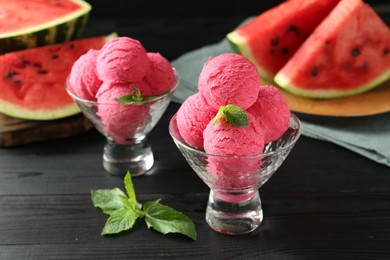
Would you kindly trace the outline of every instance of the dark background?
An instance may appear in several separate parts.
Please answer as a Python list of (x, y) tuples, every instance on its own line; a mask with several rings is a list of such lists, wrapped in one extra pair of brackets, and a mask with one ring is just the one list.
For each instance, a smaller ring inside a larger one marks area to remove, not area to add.
[[(92, 7), (90, 15), (90, 20), (83, 36), (105, 35), (113, 32), (113, 27), (120, 36), (128, 36), (140, 40), (148, 51), (159, 52), (170, 60), (172, 60), (185, 53), (204, 46), (218, 42), (224, 38), (226, 34), (232, 30), (248, 17), (257, 15), (266, 10), (279, 4), (282, 0), (267, 1), (261, 0), (241, 0), (232, 2), (205, 0), (190, 1), (168, 0), (163, 1), (149, 0), (136, 1), (122, 0), (88, 0)], [(366, 2), (372, 5), (382, 18), (389, 22), (390, 8), (390, 0), (371, 0)], [(172, 43), (176, 45), (172, 49)]]
[[(151, 0), (133, 1), (135, 0), (88, 0), (94, 7), (93, 15), (101, 17), (120, 16), (126, 17), (130, 19), (132, 17), (159, 17), (157, 16), (164, 17), (170, 16), (174, 17), (201, 16), (217, 16), (242, 15), (243, 17), (247, 15), (255, 15), (284, 1), (280, 0), (252, 0), (226, 1), (204, 0), (190, 1), (168, 0), (163, 1)], [(390, 4), (389, 0), (366, 0), (365, 2), (374, 6)]]
[[(102, 237), (100, 233), (107, 216), (93, 207), (90, 197), (90, 189), (123, 188), (123, 179), (110, 176), (104, 172), (101, 162), (105, 138), (95, 129), (80, 135), (0, 150), (0, 260), (93, 259), (161, 259), (272, 260), (316, 260), (351, 259), (390, 260), (390, 176), (389, 167), (377, 163), (338, 145), (302, 136), (291, 153), (272, 178), (260, 190), (264, 212), (264, 221), (259, 231), (247, 236), (225, 236), (214, 231), (207, 224), (204, 218), (209, 189), (194, 172), (174, 144), (168, 133), (168, 122), (180, 105), (173, 102), (148, 137), (154, 151), (155, 165), (151, 172), (133, 180), (139, 202), (143, 203), (161, 198), (163, 203), (188, 215), (196, 224), (199, 239), (195, 242), (177, 234), (163, 235), (148, 229), (142, 221), (131, 231), (113, 237)], [(218, 42), (246, 18), (257, 14), (280, 2), (259, 0), (253, 1), (211, 1), (105, 0), (90, 0), (93, 8), (84, 36), (108, 34), (115, 31), (120, 35), (130, 36), (141, 41), (148, 51), (159, 51), (169, 59), (173, 59), (189, 51)], [(374, 2), (385, 4), (390, 0)], [(387, 15), (380, 10), (379, 15)]]

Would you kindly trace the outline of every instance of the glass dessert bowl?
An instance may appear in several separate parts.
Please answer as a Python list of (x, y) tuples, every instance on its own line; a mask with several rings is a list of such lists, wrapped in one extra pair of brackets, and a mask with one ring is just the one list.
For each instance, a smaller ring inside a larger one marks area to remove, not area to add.
[(104, 103), (83, 99), (74, 94), (68, 87), (68, 81), (66, 84), (66, 89), (69, 94), (77, 104), (82, 112), (94, 125), (97, 130), (106, 137), (107, 140), (103, 150), (103, 167), (109, 174), (123, 176), (130, 170), (131, 176), (138, 176), (143, 174), (150, 170), (154, 164), (154, 158), (152, 148), (147, 140), (147, 135), (155, 126), (158, 122), (168, 106), (179, 83), (180, 79), (178, 72), (174, 70), (176, 81), (174, 86), (168, 91), (161, 95), (150, 97), (142, 101), (129, 104), (122, 104), (118, 102)]
[(294, 146), (301, 133), (301, 125), (299, 119), (293, 114), (291, 114), (288, 130), (281, 137), (265, 146), (263, 154), (248, 156), (223, 156), (206, 153), (203, 149), (196, 149), (187, 144), (181, 136), (177, 126), (176, 113), (171, 119), (169, 125), (169, 132), (175, 143), (191, 167), (210, 189), (205, 218), (210, 227), (221, 233), (233, 235), (247, 234), (257, 229), (261, 224), (263, 217), (263, 212), (258, 189), (268, 180), (284, 161)]

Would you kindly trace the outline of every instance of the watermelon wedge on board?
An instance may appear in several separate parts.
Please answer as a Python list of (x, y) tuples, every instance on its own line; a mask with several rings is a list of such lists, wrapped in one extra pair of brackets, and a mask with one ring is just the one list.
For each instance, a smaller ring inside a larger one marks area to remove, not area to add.
[(91, 5), (82, 0), (9, 0), (5, 1), (0, 1), (0, 54), (13, 51), (69, 41), (78, 38), (84, 29), (89, 17)]
[(66, 91), (65, 86), (66, 79), (70, 72), (74, 62), (83, 54), (90, 49), (99, 49), (109, 40), (117, 36), (115, 32), (107, 36), (99, 36), (88, 38), (75, 40), (60, 44), (50, 45), (13, 52), (8, 53), (0, 56), (0, 112), (9, 116), (17, 118), (35, 120), (48, 120), (61, 118), (76, 114), (80, 112), (79, 108)]
[(390, 78), (390, 29), (369, 5), (360, 0), (341, 1), (316, 29), (287, 63), (275, 76), (274, 81), (280, 86), (294, 94), (311, 98), (334, 98), (355, 95), (369, 90), (381, 84)]
[(234, 52), (238, 53), (246, 57), (253, 62), (257, 66), (260, 76), (268, 81), (272, 80), (276, 73), (280, 70), (317, 26), (331, 11), (336, 6), (340, 0), (290, 0), (284, 2), (269, 10), (260, 14), (253, 19), (226, 35), (226, 37)]

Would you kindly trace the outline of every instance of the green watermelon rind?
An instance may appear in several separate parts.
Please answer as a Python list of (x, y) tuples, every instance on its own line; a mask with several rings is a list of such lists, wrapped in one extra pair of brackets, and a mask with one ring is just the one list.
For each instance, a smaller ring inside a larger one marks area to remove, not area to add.
[(29, 120), (51, 120), (63, 118), (75, 115), (80, 113), (81, 111), (76, 103), (73, 103), (68, 106), (53, 110), (52, 109), (48, 110), (41, 109), (39, 110), (29, 110), (24, 107), (15, 105), (3, 100), (0, 103), (0, 109), (1, 113), (5, 114), (12, 117), (24, 119)]
[(233, 51), (234, 52), (243, 56), (250, 60), (250, 61), (254, 63), (261, 78), (270, 81), (273, 79), (273, 76), (268, 72), (262, 68), (255, 59), (253, 54), (246, 42), (246, 39), (243, 37), (238, 33), (234, 31), (227, 34), (226, 38), (230, 46)]
[(89, 14), (92, 8), (90, 4), (82, 0), (71, 0), (73, 1), (81, 6), (82, 8), (76, 12), (73, 12), (67, 15), (52, 21), (25, 29), (0, 34), (0, 54), (20, 50), (52, 44), (65, 42), (76, 39), (81, 35), (86, 25), (89, 18)]
[(325, 90), (317, 89), (309, 90), (296, 85), (292, 83), (290, 79), (287, 76), (280, 72), (275, 75), (274, 81), (278, 86), (296, 95), (301, 96), (306, 98), (323, 99), (339, 98), (351, 96), (364, 93), (374, 88), (379, 86), (383, 83), (390, 79), (390, 69), (370, 81), (359, 86), (357, 86), (350, 90)]

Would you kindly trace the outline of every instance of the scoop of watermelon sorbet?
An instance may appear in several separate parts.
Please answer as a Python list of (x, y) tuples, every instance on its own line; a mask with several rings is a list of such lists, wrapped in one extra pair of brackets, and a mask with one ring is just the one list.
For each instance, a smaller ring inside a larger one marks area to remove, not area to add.
[(233, 104), (239, 106), (245, 110), (251, 106), (257, 98), (259, 90), (260, 80), (256, 67), (253, 63), (246, 58), (238, 54), (232, 53), (224, 53), (214, 58), (210, 57), (208, 61), (204, 65), (200, 74), (198, 84), (199, 91), (203, 96), (208, 104), (212, 107), (217, 110), (222, 106)]
[(96, 101), (95, 95), (102, 84), (102, 81), (98, 77), (96, 73), (96, 60), (99, 53), (99, 50), (90, 49), (89, 51), (79, 57), (74, 63), (71, 70), (68, 81), (68, 88), (76, 95), (81, 98), (88, 100)]
[(240, 158), (240, 156), (258, 155), (263, 153), (264, 145), (264, 136), (263, 131), (258, 122), (253, 115), (247, 112), (249, 122), (247, 126), (236, 126), (228, 122), (224, 119), (220, 119), (216, 124), (214, 120), (210, 121), (203, 132), (204, 142), (204, 149), (207, 153), (225, 157), (211, 157), (210, 159), (214, 166), (219, 171), (223, 172), (226, 177), (236, 176), (238, 172), (245, 172), (250, 173), (259, 168), (258, 159), (250, 158)]
[(289, 128), (289, 124), (291, 112), (290, 108), (287, 101), (281, 92), (274, 86), (260, 86), (260, 90), (256, 101), (247, 111), (255, 116), (256, 119), (259, 123), (264, 132), (265, 136), (265, 143), (271, 142), (277, 139)]
[(191, 146), (198, 148), (203, 148), (203, 132), (209, 122), (213, 119), (217, 112), (213, 109), (208, 106), (204, 101), (200, 93), (198, 92), (188, 97), (182, 104), (179, 108), (177, 112), (177, 126), (180, 133), (184, 140)]
[[(135, 92), (134, 88), (138, 89), (140, 92), (142, 98), (152, 95), (151, 89), (148, 83), (144, 80), (141, 80), (137, 82), (121, 83), (113, 83), (109, 81), (104, 81), (103, 83), (98, 90), (96, 94), (96, 98), (98, 102), (103, 103), (112, 103), (116, 102), (115, 99), (116, 98), (121, 94), (123, 95), (127, 94), (131, 94), (131, 95), (135, 94)], [(119, 87), (119, 89), (123, 88), (124, 93), (121, 93), (118, 89)], [(112, 93), (106, 93), (104, 92), (109, 92), (112, 91)], [(102, 94), (105, 93), (104, 95)]]
[(159, 53), (153, 52), (147, 52), (147, 56), (149, 60), (150, 68), (146, 75), (144, 79), (149, 85), (151, 89), (152, 95), (159, 95), (169, 90), (175, 85), (176, 79), (172, 66), (168, 60), (163, 56)]
[[(117, 142), (123, 144), (127, 143), (127, 138), (133, 136), (144, 124), (148, 118), (149, 111), (150, 107), (146, 105), (128, 104), (122, 104), (115, 100), (115, 99), (128, 94), (134, 94), (135, 92), (131, 85), (127, 84), (116, 84), (113, 86), (107, 87), (104, 82), (101, 89), (107, 89), (109, 90), (99, 92), (97, 96), (97, 100), (99, 104), (97, 114), (100, 117), (103, 124), (103, 130), (113, 138)], [(147, 91), (146, 84), (143, 89)]]
[(128, 37), (117, 37), (106, 43), (101, 50), (97, 58), (97, 74), (102, 80), (116, 83), (135, 82), (140, 81), (146, 74), (150, 68), (149, 61), (146, 50), (139, 41)]
[[(253, 155), (262, 155), (264, 147), (264, 135), (258, 122), (253, 115), (247, 112), (249, 122), (247, 126), (235, 126), (221, 119), (215, 124), (213, 119), (207, 126), (204, 131), (204, 149), (207, 153), (218, 156), (208, 156), (208, 169), (210, 177), (213, 181), (213, 185), (223, 190), (230, 189), (240, 189), (255, 185), (258, 181), (259, 175), (256, 173), (262, 164), (262, 157)], [(236, 196), (227, 196), (224, 192), (216, 194), (219, 198), (230, 201)], [(243, 197), (239, 200), (245, 200), (247, 197)]]
[(219, 119), (216, 124), (213, 120), (208, 123), (203, 133), (204, 141), (204, 150), (210, 154), (226, 156), (244, 156), (262, 154), (264, 147), (264, 137), (263, 130), (256, 119), (251, 113), (247, 112), (247, 115), (249, 120), (247, 126), (237, 126), (230, 123), (223, 118)]

